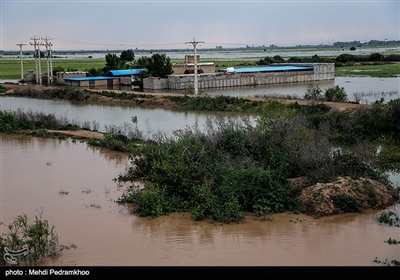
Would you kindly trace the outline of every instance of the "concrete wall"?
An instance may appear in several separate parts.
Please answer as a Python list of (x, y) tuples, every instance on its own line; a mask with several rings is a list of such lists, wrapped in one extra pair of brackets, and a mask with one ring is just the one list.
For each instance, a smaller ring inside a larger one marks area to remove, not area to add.
[(85, 89), (103, 89), (105, 90), (118, 89), (120, 85), (120, 81), (119, 78), (115, 78), (117, 79), (107, 80), (94, 80), (74, 81), (65, 81), (65, 84), (72, 87), (79, 87)]
[(85, 77), (87, 76), (87, 72), (84, 72), (76, 71), (74, 72), (57, 72), (56, 74), (55, 81), (59, 83), (65, 83), (64, 79), (66, 78), (81, 77)]
[[(198, 75), (198, 89), (231, 87), (255, 85), (275, 84), (284, 83), (288, 83), (309, 82), (314, 81), (314, 71), (302, 71), (300, 72), (281, 72), (259, 73), (235, 73), (229, 74), (215, 73), (214, 75), (206, 74), (202, 74)], [(193, 88), (194, 82), (194, 75), (172, 75), (168, 77), (168, 88), (174, 90), (183, 90)]]
[[(188, 63), (194, 63), (194, 54), (188, 54), (190, 55), (186, 55), (185, 58), (185, 62)], [(199, 63), (200, 61), (200, 55), (198, 54), (196, 54), (196, 62)]]
[(304, 66), (313, 66), (314, 68), (314, 81), (331, 80), (335, 79), (335, 64), (333, 63), (282, 63), (274, 63), (273, 65), (283, 65)]
[[(193, 70), (194, 72), (194, 64), (192, 63), (178, 63), (173, 65), (173, 75), (180, 75), (184, 74), (186, 70)], [(199, 70), (199, 69), (203, 70), (203, 73), (214, 73), (215, 71), (215, 64), (213, 63), (197, 63), (197, 70)]]
[(164, 89), (168, 89), (168, 79), (166, 78), (159, 78), (149, 77), (151, 78), (147, 78), (143, 79), (143, 88), (146, 89), (159, 90)]
[[(283, 63), (281, 64), (273, 64), (277, 65), (315, 66), (313, 70), (294, 71), (276, 72), (250, 73), (232, 73), (226, 74), (222, 73), (204, 74), (198, 74), (198, 85), (199, 89), (229, 87), (272, 84), (287, 83), (306, 83), (315, 81), (332, 80), (335, 78), (334, 71), (334, 63), (299, 63), (291, 64)], [(172, 75), (168, 76), (168, 89), (175, 90), (185, 90), (193, 87), (194, 83), (194, 75)]]

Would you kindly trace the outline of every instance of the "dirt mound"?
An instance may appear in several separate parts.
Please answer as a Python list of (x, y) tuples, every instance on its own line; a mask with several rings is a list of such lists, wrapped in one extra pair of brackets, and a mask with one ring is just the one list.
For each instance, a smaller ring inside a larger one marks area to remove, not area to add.
[(160, 97), (154, 98), (141, 98), (125, 99), (121, 99), (109, 97), (104, 96), (96, 94), (92, 94), (87, 97), (86, 101), (91, 102), (97, 102), (113, 104), (124, 105), (137, 105), (145, 107), (170, 107), (174, 104), (173, 103), (170, 99)]
[(96, 139), (104, 139), (104, 134), (100, 132), (85, 130), (67, 131), (69, 130), (47, 130), (47, 132), (56, 135), (64, 135), (68, 137), (71, 137), (79, 139), (93, 138)]
[(318, 217), (339, 214), (347, 212), (353, 212), (356, 208), (360, 211), (363, 209), (383, 209), (398, 202), (399, 198), (399, 192), (391, 187), (374, 180), (366, 178), (353, 179), (349, 177), (338, 177), (335, 181), (327, 183), (320, 183), (304, 188), (301, 193), (300, 198), (302, 205), (302, 210), (309, 215)]

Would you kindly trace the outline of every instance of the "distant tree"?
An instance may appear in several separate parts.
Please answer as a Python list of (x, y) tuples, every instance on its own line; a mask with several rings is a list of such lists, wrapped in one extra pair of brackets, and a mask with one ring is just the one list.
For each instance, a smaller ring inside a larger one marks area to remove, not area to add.
[(111, 70), (115, 70), (120, 68), (122, 63), (120, 57), (115, 54), (111, 54), (109, 53), (105, 55), (106, 63), (105, 67), (103, 69), (104, 72)]
[(290, 57), (287, 62), (292, 63), (299, 63), (303, 62), (303, 59), (300, 57)]
[(277, 63), (283, 63), (286, 61), (279, 55), (275, 55), (273, 58), (276, 64)]
[(128, 50), (123, 51), (120, 56), (121, 61), (127, 62), (128, 61), (133, 61), (135, 57), (134, 53), (132, 49), (128, 49)]
[(93, 67), (85, 71), (89, 73), (89, 76), (99, 76), (104, 75), (103, 69), (99, 68), (95, 68)]
[(348, 54), (343, 54), (339, 55), (335, 60), (338, 62), (345, 63), (352, 61), (354, 62), (356, 59), (354, 55)]
[(39, 52), (40, 54), (40, 58), (45, 58), (46, 56), (44, 52), (40, 51), (41, 52), (35, 51), (34, 53), (34, 57), (38, 58), (39, 56)]
[(57, 74), (57, 72), (65, 72), (64, 68), (61, 66), (55, 66), (57, 67), (53, 67), (53, 75), (56, 76)]
[(369, 61), (383, 61), (384, 59), (384, 55), (379, 53), (372, 53), (369, 58)]
[(143, 79), (151, 76), (154, 77), (159, 77), (164, 78), (168, 75), (173, 74), (172, 65), (169, 57), (164, 54), (154, 54), (150, 57), (143, 56), (136, 61), (136, 67), (141, 68), (146, 68), (149, 72), (141, 72), (138, 76), (134, 84), (143, 89)]
[(270, 57), (266, 56), (268, 57), (266, 57), (263, 59), (261, 59), (257, 62), (255, 63), (258, 65), (269, 65), (275, 62), (274, 58)]
[(318, 63), (318, 62), (322, 62), (322, 59), (316, 54), (311, 58), (313, 62)]
[(140, 61), (140, 66), (148, 69), (148, 72), (151, 76), (164, 78), (168, 75), (172, 74), (173, 73), (172, 66), (171, 62), (169, 56), (168, 58), (165, 54), (161, 54), (155, 53), (157, 54), (153, 54), (149, 59), (148, 57), (144, 58)]

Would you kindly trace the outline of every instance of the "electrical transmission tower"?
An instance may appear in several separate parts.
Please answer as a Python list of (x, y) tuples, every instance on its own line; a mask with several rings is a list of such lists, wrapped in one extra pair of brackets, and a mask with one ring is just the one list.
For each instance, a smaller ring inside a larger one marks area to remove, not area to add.
[(29, 38), (34, 41), (29, 43), (34, 46), (34, 52), (36, 71), (36, 83), (40, 85), (42, 84), (41, 72), (40, 49), (40, 43), (38, 42), (39, 38), (38, 39), (35, 35), (33, 38)]
[(20, 47), (20, 56), (21, 72), (21, 80), (25, 79), (24, 78), (23, 73), (23, 66), (22, 47), (27, 45), (28, 44), (18, 43), (20, 44), (15, 44)]
[(40, 44), (45, 46), (47, 55), (46, 56), (47, 74), (47, 84), (50, 85), (52, 84), (53, 79), (52, 60), (52, 56), (51, 49), (52, 43), (49, 42), (51, 39), (46, 36), (45, 38), (40, 38), (46, 42)]
[(197, 59), (196, 48), (199, 43), (205, 43), (200, 41), (195, 41), (195, 38), (193, 38), (193, 41), (184, 43), (187, 44), (189, 43), (193, 45), (194, 49), (194, 94), (197, 95), (198, 93), (198, 81), (197, 64)]

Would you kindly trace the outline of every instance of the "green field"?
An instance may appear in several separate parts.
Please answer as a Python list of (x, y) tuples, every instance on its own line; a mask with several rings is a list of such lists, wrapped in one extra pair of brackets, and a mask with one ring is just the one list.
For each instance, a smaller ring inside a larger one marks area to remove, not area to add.
[(400, 63), (391, 63), (393, 64), (375, 65), (350, 66), (336, 67), (335, 72), (335, 76), (356, 76), (381, 77), (379, 78), (388, 77), (400, 77)]
[[(386, 77), (395, 77), (400, 75), (400, 63), (392, 63), (394, 64), (376, 65), (350, 66), (335, 67), (335, 76), (353, 76)], [(60, 66), (66, 71), (73, 70), (82, 71), (86, 71), (91, 68), (103, 68), (105, 65), (105, 58), (83, 58), (79, 59), (52, 59), (53, 69)], [(19, 59), (0, 59), (0, 80), (9, 79), (21, 79), (21, 68)], [(214, 62), (216, 69), (231, 67), (237, 67), (254, 66), (255, 62), (259, 60), (259, 58), (247, 59), (219, 59), (207, 60), (207, 62)], [(35, 59), (23, 60), (24, 77), (30, 68), (35, 72)], [(46, 59), (41, 59), (41, 70), (44, 76), (47, 73)], [(171, 63), (175, 63), (181, 61), (181, 59), (171, 59)]]
[[(85, 58), (83, 59), (53, 59), (52, 61), (53, 69), (57, 67), (62, 67), (66, 71), (70, 69), (81, 71), (85, 71), (91, 68), (103, 68), (105, 65), (105, 58), (99, 58), (95, 59), (91, 58)], [(21, 64), (19, 59), (2, 59), (0, 62), (0, 79), (21, 79)], [(34, 59), (30, 59), (28, 60), (23, 60), (24, 77), (30, 68), (35, 72), (35, 68), (36, 68)], [(46, 59), (41, 59), (41, 70), (42, 74), (46, 75), (47, 73)]]

